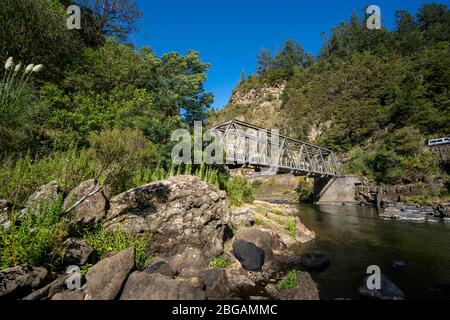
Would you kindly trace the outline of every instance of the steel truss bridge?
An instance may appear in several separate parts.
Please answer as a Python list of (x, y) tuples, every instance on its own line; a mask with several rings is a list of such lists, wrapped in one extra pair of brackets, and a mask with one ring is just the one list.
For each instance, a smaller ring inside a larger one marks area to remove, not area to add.
[(332, 178), (341, 176), (337, 160), (334, 153), (330, 150), (286, 136), (282, 135), (275, 131), (262, 128), (256, 126), (239, 120), (233, 120), (214, 126), (212, 129), (216, 131), (225, 150), (227, 164), (230, 165), (251, 167), (258, 170), (262, 170), (275, 171), (280, 174), (285, 173), (291, 173), (298, 176), (330, 177)]

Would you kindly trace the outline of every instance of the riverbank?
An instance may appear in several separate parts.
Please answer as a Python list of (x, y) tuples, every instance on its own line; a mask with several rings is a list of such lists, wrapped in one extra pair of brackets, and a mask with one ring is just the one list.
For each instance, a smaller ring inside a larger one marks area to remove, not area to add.
[[(36, 233), (44, 247), (42, 258), (34, 263), (15, 264), (0, 271), (0, 299), (51, 300), (166, 300), (188, 299), (193, 300), (254, 299), (319, 300), (319, 292), (309, 273), (301, 270), (303, 260), (291, 251), (297, 244), (311, 241), (315, 236), (301, 222), (294, 207), (258, 201), (244, 208), (231, 209), (226, 192), (193, 176), (178, 176), (149, 184), (112, 196), (92, 180), (83, 182), (67, 195), (62, 194), (56, 181), (41, 187), (31, 195), (20, 215), (8, 214), (2, 230), (2, 239), (21, 240), (17, 243), (1, 242), (2, 253), (6, 253), (23, 244)], [(54, 236), (51, 241), (42, 242), (49, 235)], [(53, 265), (44, 263), (52, 257)], [(33, 227), (32, 235), (25, 231)]]

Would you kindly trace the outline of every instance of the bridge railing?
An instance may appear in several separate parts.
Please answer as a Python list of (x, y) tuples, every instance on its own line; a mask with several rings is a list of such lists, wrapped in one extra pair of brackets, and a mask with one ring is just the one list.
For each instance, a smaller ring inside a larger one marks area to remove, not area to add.
[(247, 165), (262, 168), (269, 168), (274, 169), (280, 172), (287, 172), (300, 175), (340, 176), (340, 170), (334, 153), (330, 150), (296, 139), (282, 135), (274, 130), (269, 130), (255, 126), (239, 120), (232, 120), (225, 123), (218, 125), (213, 128), (217, 132), (225, 150), (227, 157), (227, 163)]

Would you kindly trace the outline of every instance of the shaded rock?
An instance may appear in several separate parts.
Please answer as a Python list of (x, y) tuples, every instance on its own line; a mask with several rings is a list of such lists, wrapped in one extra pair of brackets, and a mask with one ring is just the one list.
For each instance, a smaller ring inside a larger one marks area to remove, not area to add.
[(391, 262), (391, 269), (392, 269), (396, 271), (400, 271), (406, 269), (407, 265), (405, 261), (397, 259)]
[(220, 255), (223, 251), (223, 240), (224, 230), (230, 218), (229, 204), (225, 193), (196, 177), (188, 176), (178, 176), (159, 182), (150, 184), (125, 192), (111, 199), (105, 227), (108, 230), (119, 228), (130, 234), (136, 234), (148, 231), (155, 231), (151, 245), (151, 249), (165, 256), (171, 256), (183, 252), (186, 247), (195, 247), (200, 249), (207, 260)]
[(278, 290), (275, 285), (271, 284), (267, 285), (265, 289), (267, 293), (272, 299), (279, 300), (320, 300), (319, 291), (316, 284), (313, 280), (310, 274), (305, 272), (299, 272), (297, 276), (297, 284), (295, 288), (291, 288), (282, 290)]
[(307, 270), (312, 271), (323, 271), (329, 267), (330, 265), (330, 260), (326, 255), (320, 254), (313, 254), (307, 253), (309, 254), (304, 254), (301, 258), (301, 262), (302, 264)]
[(235, 240), (243, 240), (247, 242), (251, 242), (260, 248), (264, 250), (265, 256), (265, 262), (272, 262), (274, 254), (272, 250), (279, 250), (284, 247), (280, 238), (277, 234), (269, 232), (263, 231), (255, 227), (252, 228), (243, 228), (238, 230), (235, 236)]
[(28, 198), (26, 203), (26, 207), (29, 209), (33, 209), (34, 207), (38, 206), (44, 201), (52, 202), (52, 201), (56, 200), (57, 197), (59, 192), (59, 186), (57, 182), (56, 181), (52, 181), (52, 182), (42, 186), (31, 195)]
[(228, 280), (228, 286), (232, 296), (239, 296), (247, 299), (248, 296), (254, 295), (258, 288), (262, 288), (269, 283), (271, 279), (275, 276), (275, 272), (271, 269), (264, 270), (264, 268), (262, 272), (252, 272), (244, 270), (240, 265), (239, 268), (232, 268), (224, 269)]
[(105, 258), (95, 265), (87, 272), (86, 277), (87, 284), (85, 291), (86, 293), (85, 300), (112, 300), (116, 298), (122, 288), (125, 281), (135, 265), (135, 256), (134, 249), (130, 248), (114, 255), (110, 257)]
[[(52, 300), (59, 295), (65, 296), (69, 293), (73, 294), (78, 293), (82, 294), (84, 298), (84, 294), (80, 291), (73, 291), (68, 289), (67, 281), (71, 275), (65, 275), (58, 278), (51, 283), (44, 287), (40, 289), (35, 291), (29, 295), (22, 300)], [(86, 282), (83, 276), (81, 279), (82, 280), (81, 284), (82, 286)], [(77, 299), (55, 299), (58, 300), (79, 300)]]
[(367, 287), (367, 282), (369, 277), (365, 278), (362, 284), (358, 287), (358, 292), (362, 297), (370, 299), (381, 300), (404, 300), (405, 296), (402, 290), (400, 289), (391, 281), (385, 276), (381, 274), (381, 289), (379, 290), (375, 289), (371, 290)]
[(450, 218), (450, 203), (441, 203), (437, 208), (438, 213), (439, 211), (440, 216), (446, 218)]
[(20, 299), (27, 295), (32, 291), (37, 289), (42, 286), (48, 275), (48, 271), (44, 268), (21, 266), (16, 266), (18, 267), (9, 268), (0, 272), (0, 299)]
[(164, 260), (160, 258), (154, 258), (152, 262), (145, 270), (145, 272), (152, 274), (153, 273), (159, 273), (166, 276), (173, 277), (177, 275), (177, 271), (176, 273), (170, 266), (169, 263)]
[(265, 261), (265, 251), (257, 246), (253, 243), (242, 240), (236, 240), (233, 244), (233, 252), (236, 258), (241, 264), (244, 269), (248, 271), (261, 272)]
[(169, 264), (171, 269), (181, 276), (197, 275), (199, 271), (208, 268), (208, 262), (203, 256), (202, 252), (196, 248), (188, 247), (181, 253), (176, 255), (171, 259)]
[(85, 200), (72, 210), (69, 213), (71, 220), (85, 224), (97, 223), (106, 217), (107, 200), (100, 188), (99, 190), (97, 184), (93, 179), (91, 180), (85, 181), (70, 191), (64, 202), (63, 209), (65, 211), (72, 207), (78, 201), (90, 194)]
[(198, 275), (202, 278), (206, 288), (206, 295), (208, 300), (226, 300), (230, 298), (230, 290), (227, 276), (224, 270), (220, 269), (216, 269), (212, 270), (205, 270)]
[(197, 278), (185, 279), (179, 278), (175, 279), (158, 273), (134, 272), (129, 277), (124, 287), (123, 292), (120, 298), (122, 300), (206, 300), (206, 295), (203, 290), (204, 282)]
[(66, 265), (70, 265), (83, 266), (89, 259), (94, 251), (92, 247), (91, 247), (86, 240), (78, 239), (71, 238), (66, 240), (63, 244), (64, 252), (65, 252), (63, 261)]
[(252, 209), (249, 207), (242, 207), (240, 208), (232, 208), (231, 211), (231, 219), (230, 221), (233, 225), (238, 226), (252, 227), (255, 223), (255, 219), (254, 218)]

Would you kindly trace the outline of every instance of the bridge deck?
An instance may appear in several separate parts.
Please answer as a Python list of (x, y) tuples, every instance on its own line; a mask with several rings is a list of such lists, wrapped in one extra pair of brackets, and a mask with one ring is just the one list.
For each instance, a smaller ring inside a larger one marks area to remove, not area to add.
[(237, 120), (232, 120), (218, 125), (213, 128), (218, 134), (224, 146), (227, 157), (227, 163), (230, 164), (251, 166), (263, 170), (272, 170), (278, 173), (291, 173), (298, 175), (331, 176), (330, 177), (340, 176), (339, 168), (334, 153), (330, 150), (293, 138), (279, 134), (277, 131), (261, 128), (245, 122)]

